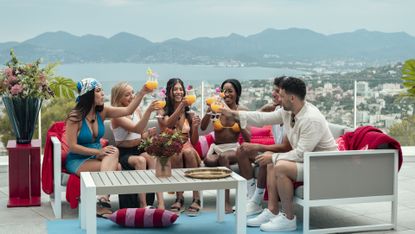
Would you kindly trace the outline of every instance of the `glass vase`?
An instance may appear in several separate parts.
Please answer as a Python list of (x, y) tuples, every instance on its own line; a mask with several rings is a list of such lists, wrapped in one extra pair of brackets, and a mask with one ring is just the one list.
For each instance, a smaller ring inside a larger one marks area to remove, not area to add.
[(30, 97), (23, 98), (3, 96), (2, 98), (8, 115), (12, 126), (13, 132), (15, 133), (16, 139), (17, 144), (30, 144), (37, 122), (37, 120), (42, 103), (42, 99)]
[(172, 174), (171, 167), (171, 163), (168, 157), (156, 157), (156, 161), (155, 172), (156, 177), (170, 177)]

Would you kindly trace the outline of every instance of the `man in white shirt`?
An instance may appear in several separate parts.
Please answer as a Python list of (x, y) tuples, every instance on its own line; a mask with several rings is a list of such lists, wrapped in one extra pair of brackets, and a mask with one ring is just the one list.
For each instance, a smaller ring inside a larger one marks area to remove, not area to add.
[[(264, 211), (253, 220), (248, 220), (248, 222), (256, 224), (263, 231), (291, 231), (296, 230), (296, 217), (293, 210), (293, 200), (294, 190), (292, 181), (303, 181), (303, 158), (304, 152), (323, 151), (331, 151), (337, 149), (335, 141), (329, 129), (328, 124), (321, 112), (313, 105), (305, 101), (306, 89), (305, 83), (300, 79), (292, 77), (288, 77), (282, 82), (280, 92), (281, 103), (283, 110), (268, 113), (258, 112), (233, 111), (226, 107), (223, 108), (222, 114), (229, 115), (233, 115), (240, 120), (240, 125), (242, 129), (248, 124), (256, 126), (260, 126), (274, 124), (283, 124), (286, 136), (292, 148), (290, 151), (283, 153), (266, 152), (256, 157), (256, 162), (261, 165), (267, 165), (267, 180), (269, 200), (268, 205), (268, 209), (264, 209)], [(284, 213), (280, 212), (277, 201), (281, 199), (282, 209)]]
[[(266, 173), (267, 169), (266, 165), (260, 166), (257, 178), (257, 182), (255, 184), (254, 173), (254, 169), (251, 163), (254, 162), (257, 155), (267, 151), (276, 152), (285, 152), (292, 149), (289, 144), (282, 145), (284, 133), (282, 124), (279, 124), (271, 126), (275, 144), (267, 145), (245, 142), (241, 144), (237, 151), (237, 155), (239, 170), (239, 174), (247, 180), (248, 201), (246, 210), (247, 216), (249, 216), (263, 212), (262, 203), (266, 183)], [(272, 91), (273, 103), (265, 105), (258, 111), (267, 112), (278, 111), (281, 107), (281, 102), (279, 96), (280, 85), (285, 77), (286, 76), (276, 77), (273, 82), (274, 87)]]

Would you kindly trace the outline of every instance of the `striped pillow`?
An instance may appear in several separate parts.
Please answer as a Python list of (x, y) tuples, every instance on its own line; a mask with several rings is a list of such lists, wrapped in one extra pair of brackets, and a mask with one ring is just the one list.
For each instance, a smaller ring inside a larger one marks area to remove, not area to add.
[(205, 159), (203, 158), (207, 156), (206, 155), (209, 149), (210, 145), (214, 142), (215, 136), (213, 131), (210, 133), (205, 135), (199, 136), (199, 140), (197, 144), (193, 146), (198, 153), (201, 159)]
[(163, 227), (168, 226), (174, 223), (178, 217), (178, 215), (170, 211), (161, 209), (141, 208), (124, 208), (118, 210), (111, 215), (109, 219), (118, 224), (122, 226), (131, 227)]

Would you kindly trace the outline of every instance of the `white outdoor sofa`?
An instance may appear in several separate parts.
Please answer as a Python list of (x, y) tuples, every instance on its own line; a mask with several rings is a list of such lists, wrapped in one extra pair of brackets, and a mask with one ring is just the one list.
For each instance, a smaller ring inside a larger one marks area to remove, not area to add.
[[(366, 231), (388, 229), (396, 229), (397, 225), (397, 188), (398, 154), (395, 150), (369, 150), (365, 151), (348, 151), (320, 152), (306, 153), (304, 156), (304, 185), (296, 189), (294, 201), (303, 207), (303, 232), (322, 233), (347, 232)], [(391, 202), (391, 222), (386, 224), (342, 227), (326, 229), (310, 229), (309, 220), (311, 207), (340, 205), (345, 204), (375, 202), (380, 202), (387, 201)], [(51, 197), (52, 207), (56, 218), (61, 218), (61, 192), (64, 192), (67, 180), (67, 174), (61, 173), (61, 144), (57, 138), (53, 137), (54, 178), (54, 193)], [(329, 124), (331, 131), (335, 138), (345, 133), (349, 129), (345, 126)], [(104, 138), (108, 139), (110, 144), (113, 144), (114, 139), (107, 120), (106, 123), (106, 132)], [(149, 126), (157, 126), (156, 121), (151, 120)], [(200, 134), (206, 134), (212, 130), (208, 129)]]

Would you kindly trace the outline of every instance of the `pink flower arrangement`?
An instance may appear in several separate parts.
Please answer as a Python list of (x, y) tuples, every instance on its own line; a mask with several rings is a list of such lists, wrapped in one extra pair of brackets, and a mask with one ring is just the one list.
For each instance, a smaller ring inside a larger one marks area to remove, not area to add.
[(10, 92), (12, 95), (16, 95), (20, 94), (23, 90), (23, 89), (22, 85), (18, 84), (16, 84), (12, 86), (10, 90)]
[(0, 73), (0, 95), (6, 96), (23, 98), (30, 97), (45, 99), (56, 96), (54, 90), (58, 90), (63, 91), (63, 96), (74, 97), (74, 91), (76, 91), (76, 84), (70, 79), (54, 76), (53, 71), (57, 64), (49, 64), (42, 68), (40, 66), (41, 61), (39, 59), (30, 64), (21, 63), (16, 57), (13, 48), (10, 53), (11, 58), (9, 62), (6, 63), (6, 67)]

